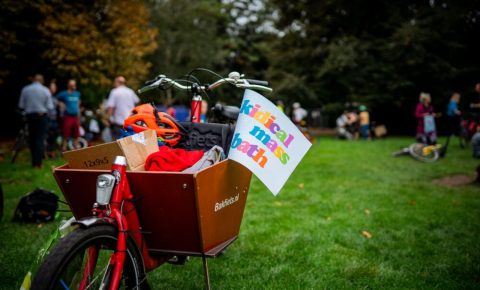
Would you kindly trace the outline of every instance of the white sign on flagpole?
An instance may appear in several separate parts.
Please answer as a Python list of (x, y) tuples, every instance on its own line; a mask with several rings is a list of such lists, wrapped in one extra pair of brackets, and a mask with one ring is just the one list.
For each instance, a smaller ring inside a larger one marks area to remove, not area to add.
[(292, 123), (290, 119), (271, 102), (260, 94), (250, 90), (246, 90), (243, 99), (233, 138), (230, 147), (228, 158), (237, 161), (246, 167), (260, 179), (274, 195), (277, 195), (293, 171), (302, 159), (312, 144), (308, 141), (299, 129)]

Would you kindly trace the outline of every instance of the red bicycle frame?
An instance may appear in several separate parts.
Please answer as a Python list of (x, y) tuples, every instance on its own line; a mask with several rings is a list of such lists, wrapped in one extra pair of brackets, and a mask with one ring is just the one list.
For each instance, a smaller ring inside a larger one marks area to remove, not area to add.
[[(141, 229), (138, 215), (132, 203), (133, 196), (131, 192), (126, 173), (126, 164), (117, 164), (115, 161), (111, 169), (111, 173), (115, 177), (116, 181), (109, 204), (102, 207), (94, 207), (93, 212), (97, 217), (105, 218), (118, 229), (118, 238), (116, 248), (110, 259), (108, 268), (111, 268), (111, 277), (109, 289), (113, 290), (118, 289), (121, 278), (126, 256), (128, 235), (131, 234), (141, 252), (144, 262), (147, 271), (156, 268), (168, 258), (160, 259), (152, 258), (148, 252), (148, 249), (142, 237)], [(87, 252), (87, 260), (81, 283), (79, 289), (85, 289), (88, 285), (89, 280), (95, 268), (98, 256), (98, 248), (91, 246)], [(202, 102), (201, 94), (195, 93), (191, 102), (191, 122), (196, 123), (200, 122)]]
[[(118, 237), (115, 251), (110, 258), (108, 267), (111, 268), (111, 276), (109, 289), (113, 290), (118, 289), (121, 278), (127, 251), (127, 241), (129, 237), (129, 233), (135, 241), (137, 246), (141, 251), (145, 267), (147, 271), (155, 268), (167, 260), (167, 258), (152, 258), (148, 252), (147, 246), (142, 237), (141, 229), (138, 215), (135, 208), (132, 203), (133, 196), (131, 192), (126, 173), (126, 165), (115, 161), (112, 166), (111, 173), (116, 178), (116, 183), (111, 196), (110, 203), (105, 206), (94, 206), (93, 211), (94, 215), (104, 219), (114, 226), (118, 229)], [(99, 249), (94, 246), (90, 246), (87, 251), (87, 259), (85, 268), (79, 289), (85, 289), (88, 285), (89, 279), (93, 273), (97, 261)]]
[(202, 98), (200, 94), (194, 94), (194, 95), (191, 102), (191, 122), (194, 123), (199, 123), (201, 119), (201, 112), (202, 102)]

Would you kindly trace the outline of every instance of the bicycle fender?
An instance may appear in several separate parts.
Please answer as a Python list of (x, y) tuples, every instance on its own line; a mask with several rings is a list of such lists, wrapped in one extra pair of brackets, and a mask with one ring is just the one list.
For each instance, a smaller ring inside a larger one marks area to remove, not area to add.
[(91, 217), (86, 217), (76, 221), (71, 224), (76, 225), (78, 225), (85, 228), (89, 228), (94, 226), (107, 224), (111, 225), (116, 226), (116, 221), (113, 219), (109, 217), (103, 217), (89, 216)]
[[(105, 225), (110, 225), (116, 228), (118, 228), (115, 219), (109, 217), (105, 217), (89, 216), (90, 217), (85, 217), (72, 223), (72, 225), (78, 225), (83, 228), (88, 228), (96, 226)], [(144, 262), (144, 258), (142, 254), (142, 252), (133, 238), (132, 238), (129, 233), (128, 238), (128, 239), (133, 246), (137, 256), (140, 257), (141, 261), (141, 265), (144, 265), (143, 268), (144, 273), (146, 271)]]

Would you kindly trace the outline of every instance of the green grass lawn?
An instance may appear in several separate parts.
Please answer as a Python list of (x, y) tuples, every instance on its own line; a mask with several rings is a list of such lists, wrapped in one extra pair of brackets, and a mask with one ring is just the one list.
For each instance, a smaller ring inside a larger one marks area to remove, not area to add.
[[(473, 185), (447, 187), (432, 183), (433, 179), (455, 174), (474, 175), (474, 169), (480, 162), (471, 158), (471, 152), (452, 145), (446, 158), (431, 164), (418, 162), (407, 156), (394, 158), (390, 154), (412, 140), (405, 138), (394, 138), (371, 142), (343, 142), (323, 137), (315, 144), (277, 197), (272, 196), (257, 178), (253, 180), (247, 203), (239, 239), (228, 248), (224, 255), (209, 261), (210, 276), (213, 289), (429, 289), (480, 288), (480, 187)], [(1, 180), (5, 194), (5, 215), (0, 224), (0, 289), (17, 289), (38, 249), (54, 228), (53, 224), (40, 226), (11, 223), (11, 216), (20, 196), (38, 186), (60, 192), (50, 172), (53, 166), (61, 164), (60, 160), (47, 162), (44, 171), (31, 171), (26, 153), (14, 166), (4, 161), (0, 163)], [(203, 283), (201, 259), (193, 258), (184, 266), (164, 265), (147, 276), (153, 289), (202, 289)]]

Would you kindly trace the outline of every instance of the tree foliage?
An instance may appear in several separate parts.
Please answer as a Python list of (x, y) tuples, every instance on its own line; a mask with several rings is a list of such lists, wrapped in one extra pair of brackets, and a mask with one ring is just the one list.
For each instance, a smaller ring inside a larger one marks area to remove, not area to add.
[(443, 105), (438, 99), (447, 99), (453, 90), (470, 93), (480, 73), (480, 13), (478, 1), (413, 1), (357, 1), (334, 0), (320, 1), (307, 0), (293, 1), (272, 0), (279, 14), (276, 26), (282, 34), (274, 44), (269, 71), (269, 75), (283, 94), (300, 99), (309, 106), (352, 101), (360, 101), (382, 110), (400, 110), (404, 114), (414, 105), (420, 91), (430, 91), (433, 95), (435, 103)]
[[(270, 80), (275, 90), (274, 97), (283, 100), (288, 104), (298, 100), (307, 108), (323, 106), (336, 114), (346, 103), (355, 101), (367, 104), (379, 119), (400, 120), (411, 113), (419, 92), (426, 91), (432, 93), (434, 105), (441, 108), (454, 90), (467, 95), (472, 93), (473, 84), (480, 81), (480, 4), (478, 0), (394, 0), (390, 1), (330, 0), (319, 1), (311, 0), (288, 1), (284, 0), (205, 0), (199, 1), (177, 0), (98, 0), (63, 1), (59, 0), (26, 1), (0, 0), (0, 34), (2, 42), (0, 46), (0, 89), (3, 95), (16, 95), (28, 76), (38, 71), (59, 79), (73, 77), (81, 81), (82, 93), (88, 92), (97, 103), (110, 87), (112, 77), (123, 73), (134, 88), (147, 78), (162, 73), (176, 78), (197, 67), (210, 68), (222, 74), (234, 70), (246, 73), (247, 77)], [(224, 100), (232, 97), (226, 92)]]
[(16, 78), (21, 75), (20, 71), (28, 71), (27, 67), (32, 65), (33, 59), (36, 59), (36, 50), (42, 50), (40, 38), (38, 32), (35, 28), (39, 18), (39, 14), (36, 8), (27, 0), (0, 0), (0, 88), (6, 85), (5, 82), (8, 78)]
[(152, 65), (144, 59), (146, 55), (153, 52), (157, 47), (156, 37), (157, 30), (149, 25), (149, 12), (142, 2), (133, 0), (101, 1), (78, 1), (66, 2), (57, 0), (55, 1), (46, 1), (38, 6), (43, 16), (39, 29), (48, 45), (47, 49), (42, 53), (42, 57), (49, 60), (60, 75), (78, 78), (83, 85), (99, 88), (110, 88), (113, 77), (120, 74), (125, 76), (130, 85), (136, 86), (144, 80)]
[(213, 69), (222, 67), (225, 59), (225, 36), (226, 16), (221, 2), (214, 0), (195, 1), (183, 0), (150, 0), (149, 5), (152, 15), (152, 24), (160, 30), (157, 41), (158, 48), (150, 58), (153, 64), (154, 64), (152, 74), (164, 73), (174, 77), (188, 73), (192, 69), (198, 67), (205, 67)]

